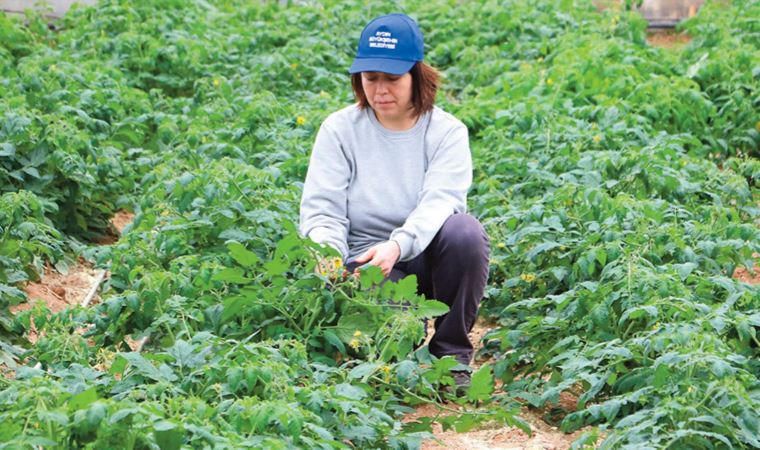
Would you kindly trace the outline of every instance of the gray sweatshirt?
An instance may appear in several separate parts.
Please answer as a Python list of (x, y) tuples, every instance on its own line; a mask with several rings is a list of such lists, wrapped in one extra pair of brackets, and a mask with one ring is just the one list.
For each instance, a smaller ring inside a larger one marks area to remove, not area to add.
[(361, 111), (356, 104), (333, 113), (326, 118), (317, 133), (304, 185), (300, 206), (300, 233), (316, 242), (330, 245), (340, 253), (346, 265), (375, 244), (392, 239), (398, 242), (401, 252), (399, 261), (411, 260), (423, 252), (449, 216), (456, 212), (466, 213), (466, 196), (472, 181), (472, 163), (466, 126), (453, 116), (437, 107), (420, 117), (412, 129), (401, 131), (391, 131), (380, 125), (371, 107)]

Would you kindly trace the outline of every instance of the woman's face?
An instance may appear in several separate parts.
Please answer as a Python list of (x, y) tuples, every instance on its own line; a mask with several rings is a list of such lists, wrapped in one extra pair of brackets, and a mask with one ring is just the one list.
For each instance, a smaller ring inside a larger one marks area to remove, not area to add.
[(394, 75), (382, 72), (361, 72), (362, 86), (368, 102), (378, 116), (382, 116), (387, 119), (396, 120), (407, 118), (409, 113), (412, 109), (412, 76), (408, 72), (402, 75)]

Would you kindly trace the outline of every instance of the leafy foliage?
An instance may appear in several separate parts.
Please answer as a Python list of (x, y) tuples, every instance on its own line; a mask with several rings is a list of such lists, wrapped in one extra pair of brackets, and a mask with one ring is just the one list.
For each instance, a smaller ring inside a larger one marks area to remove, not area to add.
[[(566, 0), (487, 2), (405, 2), (383, 6), (350, 2), (281, 6), (277, 2), (104, 0), (97, 7), (75, 8), (52, 33), (41, 18), (30, 14), (26, 24), (0, 15), (0, 181), (0, 358), (10, 367), (20, 358), (14, 380), (0, 378), (0, 439), (6, 447), (172, 448), (189, 447), (417, 448), (430, 434), (432, 417), (404, 424), (399, 419), (415, 403), (440, 401), (439, 387), (454, 384), (450, 372), (458, 363), (413, 349), (422, 337), (421, 319), (446, 313), (445, 305), (417, 295), (414, 278), (380, 285), (381, 273), (370, 268), (357, 280), (330, 280), (314, 272), (315, 262), (336, 252), (298, 237), (293, 222), (316, 128), (328, 114), (353, 100), (345, 70), (354, 54), (355, 37), (370, 17), (401, 9), (417, 19), (426, 36), (426, 60), (443, 71), (445, 83), (438, 103), (468, 124), (476, 170), (469, 206), (486, 226), (493, 244), (490, 279), (483, 310), (502, 325), (487, 336), (484, 353), (495, 361), (475, 372), (462, 403), (481, 403), (436, 419), (447, 429), (463, 431), (492, 420), (529, 429), (516, 417), (520, 404), (549, 407), (568, 392), (578, 397), (577, 408), (552, 415), (565, 430), (594, 425), (576, 444), (577, 448), (601, 440), (602, 448), (758, 447), (760, 293), (731, 277), (738, 266), (752, 267), (760, 250), (757, 222), (758, 155), (758, 2), (744, 0), (708, 5), (683, 26), (695, 39), (679, 53), (652, 48), (645, 41), (645, 23), (632, 9), (597, 11), (589, 3)], [(137, 216), (117, 244), (88, 251), (112, 272), (103, 303), (88, 311), (75, 308), (53, 315), (40, 306), (14, 317), (7, 308), (24, 300), (20, 283), (37, 278), (46, 260), (64, 267), (74, 239), (91, 239), (107, 230), (110, 214), (127, 205)], [(19, 339), (33, 324), (40, 337), (33, 347)], [(133, 352), (133, 340), (150, 336), (144, 352)]]

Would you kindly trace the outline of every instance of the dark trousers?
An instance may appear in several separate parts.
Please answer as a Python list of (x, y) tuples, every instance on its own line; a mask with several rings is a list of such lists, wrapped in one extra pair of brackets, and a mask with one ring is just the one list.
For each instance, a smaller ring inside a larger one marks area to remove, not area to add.
[[(488, 279), (490, 249), (488, 237), (483, 227), (477, 219), (468, 214), (455, 213), (447, 219), (439, 231), (423, 253), (411, 260), (397, 263), (386, 280), (398, 281), (408, 275), (415, 274), (418, 280), (418, 294), (446, 303), (450, 309), (446, 315), (435, 318), (435, 333), (431, 339), (428, 347), (431, 354), (440, 357), (450, 354), (463, 364), (469, 364), (473, 354), (473, 345), (470, 341), (468, 335), (476, 319), (480, 302)], [(359, 264), (352, 262), (346, 265), (351, 273)]]

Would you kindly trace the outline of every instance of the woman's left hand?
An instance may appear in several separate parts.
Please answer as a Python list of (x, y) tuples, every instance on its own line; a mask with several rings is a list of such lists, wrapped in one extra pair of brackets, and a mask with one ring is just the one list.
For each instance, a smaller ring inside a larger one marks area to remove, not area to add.
[[(393, 267), (400, 257), (400, 249), (399, 245), (396, 241), (391, 240), (375, 245), (354, 260), (359, 264), (369, 261), (369, 264), (380, 267), (384, 276), (388, 277)], [(358, 275), (358, 269), (353, 273)]]

